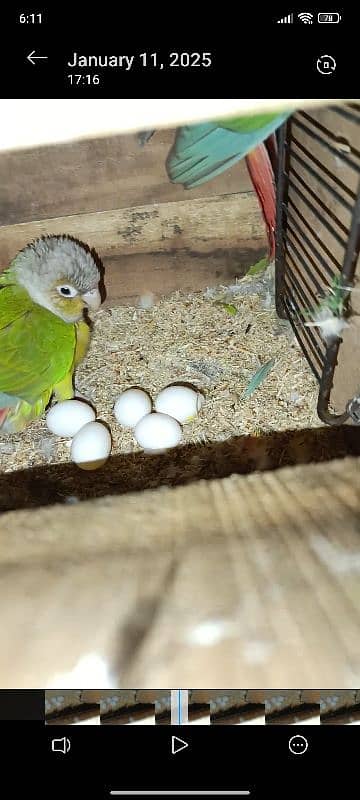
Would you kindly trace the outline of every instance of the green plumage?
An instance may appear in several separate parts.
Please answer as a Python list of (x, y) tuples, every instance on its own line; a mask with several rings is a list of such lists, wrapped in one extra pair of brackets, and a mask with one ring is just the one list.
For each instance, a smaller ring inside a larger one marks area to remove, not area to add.
[(74, 359), (76, 343), (76, 324), (69, 324), (33, 301), (22, 287), (12, 282), (8, 271), (0, 275), (0, 381), (1, 391), (32, 404), (36, 402), (40, 395), (56, 385), (71, 371)]
[(266, 114), (215, 121), (180, 127), (177, 132), (175, 142), (169, 154), (166, 165), (168, 176), (172, 182), (181, 184), (188, 189), (195, 187), (217, 176), (245, 157), (275, 131), (290, 115), (286, 113)]
[(33, 301), (25, 289), (16, 283), (9, 269), (0, 275), (0, 421), (5, 432), (10, 433), (21, 430), (26, 424), (42, 414), (58, 384), (65, 380), (68, 385), (68, 392), (62, 392), (62, 398), (72, 397), (72, 373), (76, 349), (77, 333), (77, 325), (68, 323)]
[(39, 237), (19, 252), (6, 271), (0, 274), (0, 433), (14, 433), (20, 431), (30, 422), (43, 414), (52, 396), (59, 400), (67, 400), (74, 396), (73, 373), (88, 349), (90, 329), (83, 315), (86, 306), (96, 312), (102, 303), (99, 288), (100, 273), (93, 255), (87, 246), (66, 235)]
[(217, 120), (217, 124), (221, 127), (234, 131), (245, 133), (252, 133), (272, 123), (279, 118), (278, 112), (276, 113), (261, 114), (252, 116), (246, 116), (235, 118), (229, 118), (221, 120)]

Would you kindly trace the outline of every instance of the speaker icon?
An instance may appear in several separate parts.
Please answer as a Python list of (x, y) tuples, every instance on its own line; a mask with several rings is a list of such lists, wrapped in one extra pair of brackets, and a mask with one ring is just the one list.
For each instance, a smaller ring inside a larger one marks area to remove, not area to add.
[(51, 748), (53, 752), (61, 752), (65, 754), (69, 752), (71, 747), (71, 743), (69, 739), (65, 737), (64, 737), (56, 739), (52, 739), (51, 744)]

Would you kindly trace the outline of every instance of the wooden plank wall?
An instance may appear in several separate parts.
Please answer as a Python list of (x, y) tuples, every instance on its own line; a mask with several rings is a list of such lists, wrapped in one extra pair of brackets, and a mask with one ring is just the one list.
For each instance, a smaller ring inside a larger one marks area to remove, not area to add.
[(53, 675), (68, 672), (88, 658), (88, 684), (96, 685), (89, 668), (94, 656), (104, 660), (110, 675), (106, 688), (193, 686), (260, 688), (358, 686), (360, 658), (359, 506), (360, 474), (358, 457), (321, 464), (309, 464), (245, 476), (235, 475), (221, 480), (197, 481), (187, 486), (154, 490), (32, 510), (26, 509), (0, 515), (0, 625), (3, 637), (0, 652), (0, 684), (3, 688), (65, 685)]
[(33, 238), (45, 234), (68, 233), (86, 242), (97, 250), (104, 264), (108, 304), (136, 302), (141, 293), (151, 291), (157, 296), (177, 289), (194, 290), (213, 284), (230, 282), (265, 253), (266, 243), (263, 221), (244, 161), (205, 185), (189, 191), (169, 182), (165, 168), (165, 161), (174, 138), (174, 130), (158, 131), (144, 148), (140, 146), (136, 135), (116, 136), (26, 150), (2, 153), (0, 157), (0, 263), (4, 268), (20, 248)]

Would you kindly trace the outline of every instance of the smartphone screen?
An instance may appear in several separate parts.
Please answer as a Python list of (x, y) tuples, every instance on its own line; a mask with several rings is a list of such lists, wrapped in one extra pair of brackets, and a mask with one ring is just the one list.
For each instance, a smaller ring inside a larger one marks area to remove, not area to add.
[(360, 103), (358, 95), (358, 9), (341, 7), (119, 6), (104, 3), (95, 7), (7, 7), (1, 11), (2, 98), (0, 104), (0, 707), (4, 780), (17, 797), (44, 790), (51, 798), (205, 797), (293, 798), (353, 796), (360, 715), (359, 465), (360, 449)]

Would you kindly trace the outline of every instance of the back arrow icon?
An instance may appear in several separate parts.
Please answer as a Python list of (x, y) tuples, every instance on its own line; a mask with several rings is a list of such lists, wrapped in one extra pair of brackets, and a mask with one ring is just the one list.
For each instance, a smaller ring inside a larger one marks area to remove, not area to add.
[(172, 736), (172, 754), (175, 754), (188, 747), (190, 745), (185, 741), (176, 736)]
[(33, 59), (46, 59), (49, 57), (45, 56), (35, 55), (35, 50), (34, 50), (27, 56), (27, 60), (32, 64), (35, 65), (36, 63), (37, 62)]

